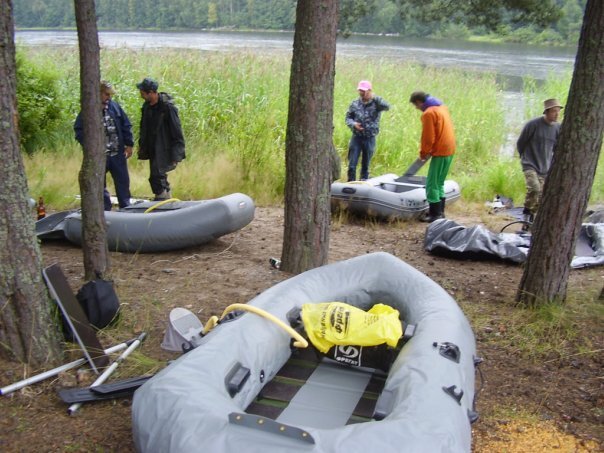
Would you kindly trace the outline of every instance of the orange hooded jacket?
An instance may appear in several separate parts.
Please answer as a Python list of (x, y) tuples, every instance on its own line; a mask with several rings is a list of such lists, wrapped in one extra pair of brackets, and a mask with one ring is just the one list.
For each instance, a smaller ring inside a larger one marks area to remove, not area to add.
[(423, 127), (422, 131), (420, 155), (421, 159), (426, 159), (431, 156), (449, 156), (454, 154), (456, 149), (455, 135), (452, 121), (446, 105), (428, 107), (421, 115), (421, 120)]

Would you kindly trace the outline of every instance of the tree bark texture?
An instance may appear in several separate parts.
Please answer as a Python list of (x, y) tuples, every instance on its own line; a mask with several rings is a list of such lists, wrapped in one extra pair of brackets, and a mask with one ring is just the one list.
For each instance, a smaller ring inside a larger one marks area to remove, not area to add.
[(22, 157), (20, 152), (16, 98), (16, 70), (12, 2), (3, 0), (0, 15), (0, 177), (2, 183), (0, 189), (0, 355), (26, 363), (35, 367), (56, 362), (61, 354), (58, 332), (52, 321), (51, 304), (42, 277), (42, 260), (34, 230), (34, 212), (28, 205), (29, 194)]
[(604, 123), (604, 3), (600, 0), (588, 0), (586, 7), (573, 76), (563, 122), (551, 169), (545, 183), (541, 204), (533, 228), (533, 239), (517, 295), (517, 300), (525, 305), (534, 306), (550, 301), (565, 301), (571, 261), (573, 257), (577, 238), (589, 199), (603, 142)]
[(329, 0), (310, 0), (297, 2), (296, 20), (290, 81), (290, 90), (286, 145), (285, 221), (281, 269), (293, 273), (298, 273), (327, 263), (329, 247), (331, 162), (333, 121), (333, 96), (335, 68), (337, 21), (337, 2)]
[(109, 267), (109, 257), (106, 239), (106, 230), (103, 201), (106, 159), (100, 94), (100, 53), (94, 0), (74, 0), (80, 59), (81, 112), (83, 123), (83, 139), (84, 156), (79, 176), (82, 210), (82, 245), (86, 280), (91, 280), (106, 273)]

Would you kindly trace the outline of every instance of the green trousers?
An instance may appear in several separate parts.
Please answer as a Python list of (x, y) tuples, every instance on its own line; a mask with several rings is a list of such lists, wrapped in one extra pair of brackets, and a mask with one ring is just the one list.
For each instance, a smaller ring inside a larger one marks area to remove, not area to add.
[(427, 201), (430, 203), (436, 203), (440, 202), (440, 199), (445, 197), (444, 183), (454, 157), (453, 155), (441, 157), (437, 156), (431, 158), (431, 160), (428, 172), (426, 184), (426, 191)]
[(526, 185), (526, 196), (524, 204), (524, 207), (529, 210), (532, 214), (536, 214), (539, 206), (541, 195), (545, 180), (545, 176), (539, 176), (535, 170), (530, 169), (523, 172), (525, 177)]

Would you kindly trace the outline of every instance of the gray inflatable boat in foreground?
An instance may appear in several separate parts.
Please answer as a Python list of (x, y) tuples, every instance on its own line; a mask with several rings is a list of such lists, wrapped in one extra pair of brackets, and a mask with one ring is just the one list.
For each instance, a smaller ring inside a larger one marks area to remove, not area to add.
[[(386, 174), (363, 181), (356, 181), (344, 183), (335, 182), (331, 186), (331, 204), (332, 210), (345, 209), (357, 215), (373, 217), (391, 220), (396, 219), (411, 219), (419, 217), (428, 210), (429, 204), (426, 199), (425, 184), (426, 177), (422, 176), (398, 176), (394, 174)], [(445, 184), (446, 203), (455, 202), (460, 196), (460, 186), (454, 181), (446, 179)]]
[[(253, 220), (255, 208), (253, 200), (245, 194), (235, 193), (215, 199), (198, 201), (185, 201), (171, 200), (158, 202), (148, 201), (134, 204), (119, 211), (105, 211), (108, 248), (112, 251), (135, 253), (159, 252), (180, 249), (205, 243), (243, 228)], [(36, 233), (41, 240), (65, 238), (80, 246), (82, 241), (82, 214), (77, 210), (53, 214), (36, 223)]]
[(415, 325), (415, 333), (395, 356), (376, 404), (376, 417), (350, 424), (350, 413), (363, 393), (372, 370), (346, 366), (324, 359), (294, 396), (291, 402), (275, 419), (246, 412), (261, 396), (292, 354), (290, 336), (281, 327), (254, 313), (245, 313), (227, 322), (222, 322), (200, 339), (197, 347), (173, 362), (135, 392), (132, 411), (134, 443), (140, 452), (344, 452), (471, 452), (471, 422), (477, 418), (474, 408), (474, 375), (477, 362), (474, 335), (466, 318), (457, 304), (445, 290), (423, 274), (390, 254), (374, 253), (314, 269), (280, 283), (256, 297), (246, 305), (264, 310), (287, 324), (288, 313), (308, 303), (340, 301), (367, 310), (378, 302), (399, 310), (403, 323)]

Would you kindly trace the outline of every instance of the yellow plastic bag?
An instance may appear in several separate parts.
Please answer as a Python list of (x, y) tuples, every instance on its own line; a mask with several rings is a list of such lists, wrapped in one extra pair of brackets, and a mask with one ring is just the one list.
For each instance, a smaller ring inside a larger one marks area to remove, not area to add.
[(305, 330), (311, 342), (320, 352), (325, 353), (334, 345), (376, 346), (385, 343), (392, 347), (396, 346), (402, 335), (402, 324), (399, 318), (399, 312), (391, 307), (383, 304), (376, 304), (367, 312), (343, 302), (328, 302), (330, 303), (308, 304), (302, 305), (301, 315)]

